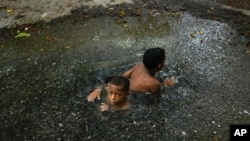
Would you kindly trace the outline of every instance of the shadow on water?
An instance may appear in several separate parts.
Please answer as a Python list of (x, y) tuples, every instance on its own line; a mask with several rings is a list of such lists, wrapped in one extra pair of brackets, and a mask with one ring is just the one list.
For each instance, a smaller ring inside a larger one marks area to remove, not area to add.
[[(194, 16), (192, 7), (186, 6), (186, 11), (170, 10), (164, 2), (161, 6), (157, 3), (147, 2), (136, 6), (122, 5), (111, 8), (77, 9), (72, 15), (54, 20), (49, 23), (39, 23), (32, 25), (25, 25), (11, 29), (2, 29), (0, 40), (1, 63), (0, 68), (0, 116), (1, 140), (137, 140), (229, 140), (229, 124), (249, 124), (249, 88), (250, 84), (249, 63), (249, 55), (245, 52), (248, 39), (241, 33), (239, 29), (222, 20)], [(142, 55), (146, 49), (151, 47), (160, 47), (166, 49), (166, 67), (157, 75), (176, 76), (180, 82), (172, 88), (165, 88), (162, 95), (162, 101), (156, 105), (147, 105), (135, 104), (131, 110), (115, 113), (99, 113), (97, 103), (88, 103), (85, 98), (92, 89), (102, 82), (102, 78), (109, 75), (120, 74), (141, 60)], [(29, 28), (26, 32), (31, 32), (31, 37), (14, 39), (17, 30), (25, 31), (25, 27)], [(125, 11), (126, 15), (122, 15), (121, 11)]]

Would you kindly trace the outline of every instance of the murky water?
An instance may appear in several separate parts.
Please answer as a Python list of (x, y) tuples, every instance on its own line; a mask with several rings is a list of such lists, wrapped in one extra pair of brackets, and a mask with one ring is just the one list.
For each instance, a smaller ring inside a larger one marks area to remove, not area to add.
[[(14, 39), (17, 29), (11, 29), (2, 30), (0, 40), (1, 63), (0, 68), (0, 113), (1, 140), (8, 140), (145, 140), (229, 140), (229, 124), (250, 124), (249, 96), (250, 90), (249, 55), (245, 51), (245, 46), (247, 39), (226, 23), (213, 20), (196, 18), (187, 12), (164, 12), (152, 10), (144, 10), (141, 16), (127, 16), (121, 19), (114, 16), (103, 15), (76, 22), (70, 18), (63, 21), (33, 25), (26, 31), (22, 27), (18, 30), (31, 33), (31, 37)], [(120, 74), (141, 60), (142, 55), (146, 49), (152, 47), (160, 47), (166, 49), (166, 67), (162, 70), (167, 75), (172, 75), (179, 78), (179, 83), (172, 88), (166, 88), (162, 94), (162, 101), (157, 105), (147, 105), (135, 104), (130, 111), (114, 113), (99, 113), (98, 108), (98, 103), (88, 103), (85, 98), (94, 87), (102, 82), (102, 78), (109, 75)]]

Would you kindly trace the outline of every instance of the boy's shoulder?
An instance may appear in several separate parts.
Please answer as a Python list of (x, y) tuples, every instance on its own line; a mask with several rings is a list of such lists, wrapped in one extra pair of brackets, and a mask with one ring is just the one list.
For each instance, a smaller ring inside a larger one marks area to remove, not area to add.
[(149, 78), (145, 78), (144, 81), (141, 82), (141, 88), (148, 91), (149, 92), (154, 93), (158, 91), (159, 91), (161, 85), (159, 81), (156, 79), (152, 77), (147, 77)]
[(160, 83), (158, 79), (157, 81), (157, 79), (153, 77), (149, 77), (148, 80), (150, 81), (147, 81), (149, 87), (154, 87), (152, 88), (159, 87), (160, 87), (161, 83)]

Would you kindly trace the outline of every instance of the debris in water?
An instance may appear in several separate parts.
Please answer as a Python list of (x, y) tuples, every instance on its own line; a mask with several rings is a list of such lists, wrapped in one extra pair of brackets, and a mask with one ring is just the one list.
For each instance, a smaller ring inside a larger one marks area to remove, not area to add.
[(204, 31), (200, 30), (199, 33), (201, 35), (205, 34), (204, 33)]
[(126, 28), (128, 27), (128, 24), (124, 24), (123, 27)]
[(194, 33), (192, 33), (189, 35), (193, 38), (195, 38), (195, 37)]
[(113, 7), (109, 7), (108, 10), (109, 11), (111, 11), (115, 9)]
[(184, 131), (182, 131), (182, 136), (186, 136), (188, 134)]
[(249, 115), (250, 113), (246, 110), (244, 110), (244, 113)]
[(142, 5), (142, 8), (148, 7), (148, 3), (147, 5), (146, 3)]
[(63, 127), (63, 124), (61, 123), (57, 124), (61, 127)]

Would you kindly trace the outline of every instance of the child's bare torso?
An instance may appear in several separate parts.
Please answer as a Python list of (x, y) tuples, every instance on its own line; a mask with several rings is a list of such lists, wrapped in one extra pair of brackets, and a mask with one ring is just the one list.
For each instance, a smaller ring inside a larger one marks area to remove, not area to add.
[(131, 69), (125, 73), (124, 74), (125, 76), (130, 77), (130, 90), (133, 91), (146, 92), (150, 92), (154, 93), (156, 90), (160, 88), (160, 82), (151, 75), (148, 71), (143, 64), (144, 63), (139, 63), (141, 64), (138, 64)]

